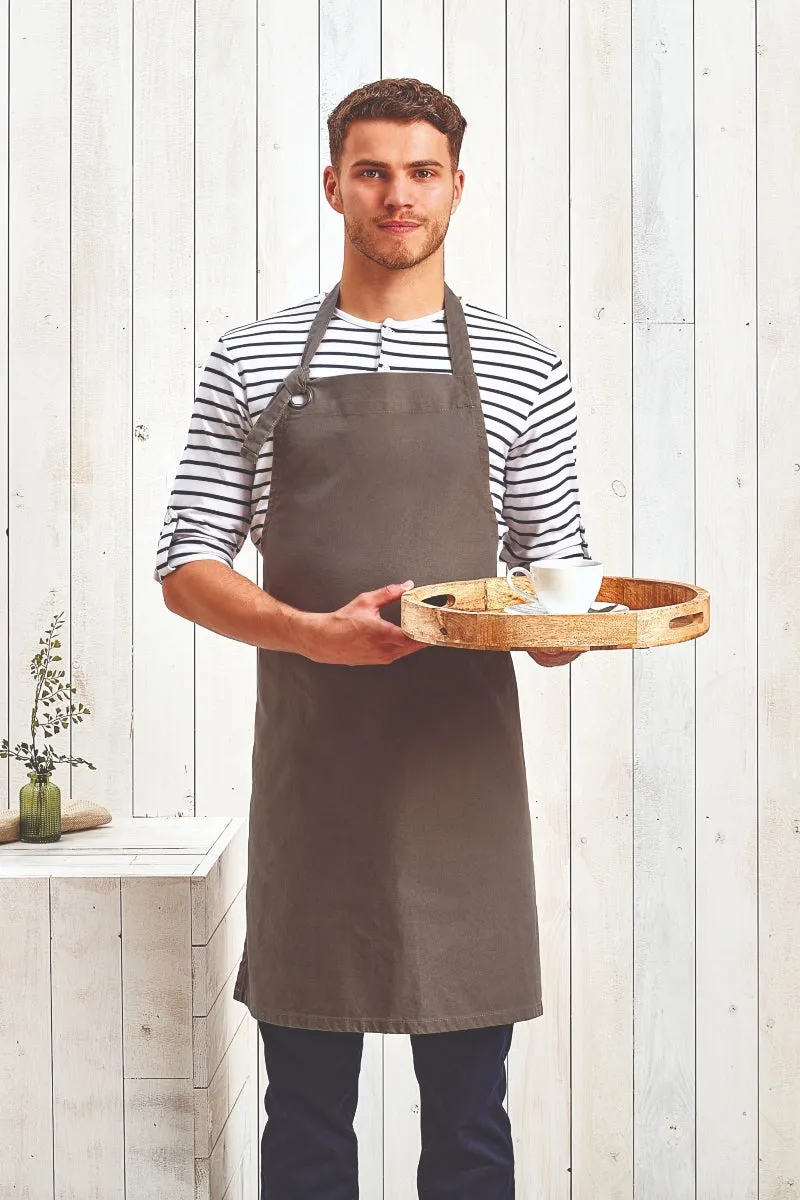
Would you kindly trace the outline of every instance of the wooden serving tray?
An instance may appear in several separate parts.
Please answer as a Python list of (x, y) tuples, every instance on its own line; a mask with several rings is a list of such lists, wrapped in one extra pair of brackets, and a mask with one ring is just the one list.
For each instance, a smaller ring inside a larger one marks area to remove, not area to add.
[[(604, 576), (596, 602), (624, 603), (631, 611), (570, 614), (505, 614), (506, 605), (525, 602), (508, 587), (503, 577), (431, 584), (410, 589), (401, 598), (401, 628), (415, 640), (431, 644), (473, 649), (504, 650), (547, 648), (565, 648), (584, 651), (596, 649), (635, 649), (687, 641), (706, 634), (710, 623), (710, 595), (707, 590), (680, 582), (643, 578)], [(535, 597), (535, 592), (524, 577), (516, 576), (515, 583)]]

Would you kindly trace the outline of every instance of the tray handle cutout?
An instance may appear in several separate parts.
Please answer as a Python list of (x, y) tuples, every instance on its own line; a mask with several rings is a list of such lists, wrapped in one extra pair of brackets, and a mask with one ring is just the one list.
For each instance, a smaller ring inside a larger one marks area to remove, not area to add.
[(454, 607), (456, 600), (455, 596), (451, 594), (442, 594), (426, 597), (421, 603), (432, 605), (438, 607)]
[(698, 612), (673, 618), (669, 621), (670, 628), (684, 627), (696, 623), (702, 622), (703, 614)]

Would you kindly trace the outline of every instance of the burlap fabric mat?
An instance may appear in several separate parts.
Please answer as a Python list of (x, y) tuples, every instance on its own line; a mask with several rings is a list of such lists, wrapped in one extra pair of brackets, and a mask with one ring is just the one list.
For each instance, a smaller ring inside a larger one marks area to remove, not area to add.
[[(95, 803), (87, 801), (73, 800), (61, 805), (61, 834), (96, 828), (107, 824), (112, 820), (111, 813), (105, 808)], [(20, 815), (18, 809), (0, 810), (0, 844), (19, 840)]]

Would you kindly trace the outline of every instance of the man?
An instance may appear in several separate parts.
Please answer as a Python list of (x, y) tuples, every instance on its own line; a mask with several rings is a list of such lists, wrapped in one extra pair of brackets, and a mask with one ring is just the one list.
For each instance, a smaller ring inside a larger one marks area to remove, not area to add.
[[(466, 122), (451, 98), (415, 79), (382, 79), (347, 95), (328, 117), (331, 159), (322, 176), (326, 200), (345, 219), (342, 277), (334, 289), (222, 335), (201, 379), (185, 453), (167, 509), (155, 573), (172, 612), (259, 649), (247, 891), (247, 935), (234, 994), (259, 1022), (269, 1080), (262, 1151), (262, 1200), (348, 1200), (357, 1194), (357, 1146), (353, 1126), (364, 1032), (409, 1033), (420, 1090), (422, 1151), (416, 1180), (423, 1200), (507, 1200), (515, 1189), (510, 1124), (502, 1104), (513, 1023), (542, 1013), (538, 933), (528, 801), (515, 677), (510, 654), (424, 646), (399, 629), (400, 596), (411, 584), (496, 575), (499, 534), (505, 525), (501, 558), (510, 565), (545, 557), (589, 557), (578, 506), (574, 409), (568, 377), (557, 354), (508, 319), (455, 296), (443, 279), (443, 241), (465, 183), (457, 160)], [(263, 556), (263, 588), (234, 572), (232, 562), (248, 531)], [(533, 653), (544, 667), (568, 663), (575, 652)]]

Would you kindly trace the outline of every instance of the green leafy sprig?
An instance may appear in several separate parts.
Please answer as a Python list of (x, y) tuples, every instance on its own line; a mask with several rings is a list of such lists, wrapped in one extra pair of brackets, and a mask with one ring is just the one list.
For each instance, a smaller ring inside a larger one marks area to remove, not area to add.
[[(52, 773), (55, 763), (83, 764), (94, 770), (96, 766), (81, 757), (57, 754), (50, 744), (38, 749), (36, 742), (37, 730), (48, 740), (69, 727), (70, 723), (81, 722), (91, 710), (81, 703), (75, 706), (69, 696), (78, 689), (65, 681), (65, 671), (51, 665), (61, 661), (61, 656), (53, 652), (62, 646), (56, 635), (64, 623), (64, 612), (54, 616), (44, 638), (39, 639), (40, 649), (31, 662), (31, 672), (36, 682), (35, 695), (31, 718), (31, 743), (19, 742), (14, 750), (9, 750), (8, 738), (3, 738), (0, 747), (0, 758), (15, 758), (25, 764), (31, 772), (41, 777)], [(39, 704), (49, 711), (39, 719)]]

